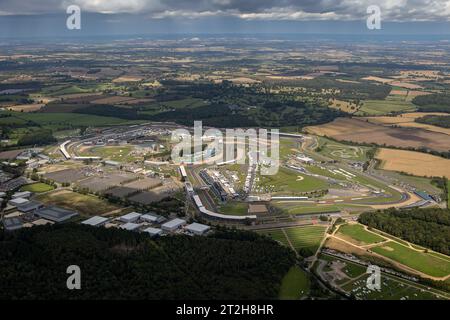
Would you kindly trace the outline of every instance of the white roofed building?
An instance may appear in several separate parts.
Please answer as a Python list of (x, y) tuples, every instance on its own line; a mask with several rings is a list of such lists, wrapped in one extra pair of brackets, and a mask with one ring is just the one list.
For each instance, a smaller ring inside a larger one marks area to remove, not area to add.
[(187, 223), (186, 221), (182, 219), (177, 218), (163, 224), (161, 227), (163, 230), (168, 232), (172, 232), (178, 229), (183, 226)]
[(109, 220), (108, 218), (99, 216), (94, 216), (90, 218), (81, 222), (81, 224), (93, 226), (102, 226), (106, 224)]
[(136, 212), (132, 212), (130, 213), (120, 217), (120, 221), (125, 222), (125, 223), (134, 222), (138, 220), (142, 215), (142, 214)]
[(208, 232), (211, 228), (210, 226), (202, 224), (197, 223), (193, 223), (185, 227), (185, 231), (186, 230), (196, 235), (203, 235)]

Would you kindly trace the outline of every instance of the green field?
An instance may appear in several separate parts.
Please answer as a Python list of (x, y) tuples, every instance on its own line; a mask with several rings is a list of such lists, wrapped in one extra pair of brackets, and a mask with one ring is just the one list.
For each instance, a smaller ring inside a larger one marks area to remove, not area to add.
[(298, 227), (293, 227), (274, 229), (257, 231), (258, 233), (266, 235), (286, 246), (299, 250), (300, 248), (304, 248), (309, 250), (314, 253), (318, 248), (324, 236), (325, 231), (327, 227), (321, 226), (300, 226)]
[(386, 240), (382, 237), (372, 233), (365, 230), (363, 226), (358, 224), (347, 224), (341, 226), (338, 231), (339, 234), (350, 237), (358, 242), (358, 244), (366, 245), (367, 244), (372, 244), (384, 241)]
[(96, 147), (92, 147), (79, 154), (82, 156), (97, 156), (114, 161), (123, 162), (132, 162), (140, 159), (138, 157), (130, 155), (130, 153), (134, 148), (131, 146), (100, 146)]
[(305, 227), (301, 227), (285, 228), (285, 231), (290, 241), (295, 249), (297, 250), (301, 248), (307, 248), (315, 252), (319, 246), (323, 238), (326, 228), (322, 226), (309, 226)]
[(83, 215), (88, 216), (100, 215), (118, 209), (118, 207), (107, 202), (99, 198), (92, 195), (84, 195), (70, 191), (66, 190), (55, 190), (55, 191), (36, 196), (36, 200), (41, 202), (47, 205), (53, 205), (60, 206), (64, 208), (71, 209), (76, 211)]
[(407, 266), (431, 276), (440, 277), (446, 276), (450, 274), (450, 262), (427, 253), (417, 251), (397, 243), (391, 241), (385, 244), (372, 248), (371, 250), (379, 254), (389, 258)]
[(284, 277), (281, 284), (279, 295), (279, 300), (297, 300), (307, 295), (309, 291), (310, 287), (310, 282), (308, 277), (306, 273), (297, 266), (293, 266), (295, 267), (291, 267), (287, 274)]
[(135, 124), (145, 122), (140, 120), (133, 121), (110, 117), (92, 115), (71, 113), (24, 113), (8, 111), (3, 113), (11, 116), (0, 118), (0, 125), (21, 126), (39, 126), (55, 130), (60, 128), (65, 129), (69, 127), (86, 126), (90, 126), (97, 127), (101, 126), (118, 125)]
[(230, 201), (225, 204), (218, 207), (220, 213), (230, 215), (247, 215), (248, 213), (248, 204), (243, 202), (230, 202)]
[(301, 174), (292, 170), (284, 168), (280, 168), (277, 174), (272, 176), (259, 176), (260, 180), (257, 184), (257, 188), (262, 188), (262, 193), (282, 194), (287, 195), (291, 194), (296, 194), (304, 192), (308, 192), (317, 190), (326, 189), (328, 185), (326, 183), (319, 179)]
[(268, 236), (274, 240), (281, 243), (281, 244), (286, 246), (288, 247), (290, 246), (288, 240), (285, 235), (282, 228), (279, 229), (274, 229), (268, 230), (258, 231), (259, 234), (262, 234)]
[(354, 146), (347, 145), (324, 138), (320, 137), (319, 140), (319, 147), (315, 150), (320, 154), (329, 158), (338, 159), (352, 160), (357, 161), (367, 161), (366, 153), (370, 148), (366, 147)]
[(303, 214), (322, 213), (329, 213), (336, 212), (340, 210), (338, 206), (332, 205), (329, 205), (325, 206), (296, 206), (292, 208), (287, 209), (288, 214)]
[(393, 96), (389, 96), (386, 100), (368, 100), (364, 101), (362, 106), (356, 114), (359, 115), (383, 115), (388, 114), (392, 112), (407, 112), (416, 110), (415, 106), (409, 101), (405, 101), (401, 99), (397, 98)]
[(29, 184), (22, 187), (21, 188), (20, 190), (23, 191), (27, 191), (35, 193), (39, 193), (46, 192), (50, 191), (54, 189), (54, 187), (44, 183), (32, 183), (34, 184)]

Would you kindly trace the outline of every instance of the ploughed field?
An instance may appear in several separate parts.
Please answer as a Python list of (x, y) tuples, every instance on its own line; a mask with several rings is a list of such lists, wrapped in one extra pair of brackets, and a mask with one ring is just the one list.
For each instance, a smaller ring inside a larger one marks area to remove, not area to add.
[(417, 176), (438, 177), (447, 176), (445, 177), (450, 178), (450, 160), (424, 153), (412, 151), (400, 150), (382, 148), (378, 150), (375, 158), (381, 161), (380, 168), (386, 170), (403, 172)]
[(379, 145), (391, 146), (403, 148), (426, 148), (442, 152), (448, 152), (450, 144), (450, 136), (442, 133), (433, 132), (417, 128), (395, 128), (374, 124), (366, 121), (353, 118), (339, 118), (331, 122), (323, 125), (307, 127), (307, 132), (321, 136), (326, 136), (341, 141), (349, 141), (359, 143), (373, 143)]

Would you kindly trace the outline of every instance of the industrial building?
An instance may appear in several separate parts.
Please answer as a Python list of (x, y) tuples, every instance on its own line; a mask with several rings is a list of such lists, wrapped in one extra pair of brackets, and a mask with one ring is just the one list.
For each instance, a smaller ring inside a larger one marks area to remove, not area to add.
[(109, 219), (105, 217), (98, 216), (94, 216), (90, 218), (81, 222), (81, 224), (93, 226), (97, 227), (101, 226), (103, 226), (111, 219)]
[(3, 219), (3, 225), (6, 231), (12, 231), (20, 229), (23, 227), (22, 221), (18, 218), (16, 217), (12, 217), (14, 218), (7, 218)]
[(141, 226), (141, 224), (138, 224), (130, 222), (128, 223), (126, 223), (120, 226), (120, 228), (128, 231), (134, 231), (138, 230)]
[(161, 227), (163, 230), (168, 232), (172, 232), (178, 229), (183, 226), (187, 223), (186, 221), (182, 219), (177, 218), (163, 224)]
[(14, 193), (11, 197), (12, 199), (21, 198), (27, 199), (31, 197), (32, 193), (28, 191), (23, 191), (25, 192), (18, 192)]
[(147, 213), (141, 216), (140, 217), (141, 220), (146, 222), (155, 223), (159, 224), (165, 221), (166, 219), (165, 217), (157, 215), (158, 214), (151, 213)]
[(42, 208), (45, 206), (41, 203), (36, 201), (27, 201), (26, 203), (17, 206), (17, 210), (23, 213), (29, 213)]
[(193, 223), (189, 225), (184, 229), (196, 235), (203, 235), (207, 233), (211, 228), (212, 227), (202, 224), (197, 223)]
[(9, 200), (8, 204), (12, 206), (18, 207), (18, 206), (26, 204), (26, 203), (30, 201), (28, 199), (20, 198), (17, 198)]
[(47, 207), (34, 211), (34, 215), (54, 222), (63, 222), (68, 220), (75, 216), (79, 215), (78, 214), (77, 212), (65, 209), (55, 206), (49, 206), (51, 207)]
[(120, 217), (119, 220), (125, 223), (128, 223), (137, 221), (142, 215), (142, 214), (136, 212), (132, 212), (130, 213)]
[(149, 227), (142, 231), (147, 233), (152, 237), (160, 236), (161, 235), (163, 231), (161, 229), (157, 228)]

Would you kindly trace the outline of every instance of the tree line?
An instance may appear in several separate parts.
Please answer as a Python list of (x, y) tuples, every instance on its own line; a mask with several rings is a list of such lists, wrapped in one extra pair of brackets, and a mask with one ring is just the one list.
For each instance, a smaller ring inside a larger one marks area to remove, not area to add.
[(378, 229), (385, 232), (408, 241), (444, 254), (450, 255), (450, 210), (437, 208), (421, 209), (415, 208), (411, 209), (399, 210), (392, 208), (383, 211), (371, 212), (367, 212), (360, 215), (358, 221), (372, 228)]

